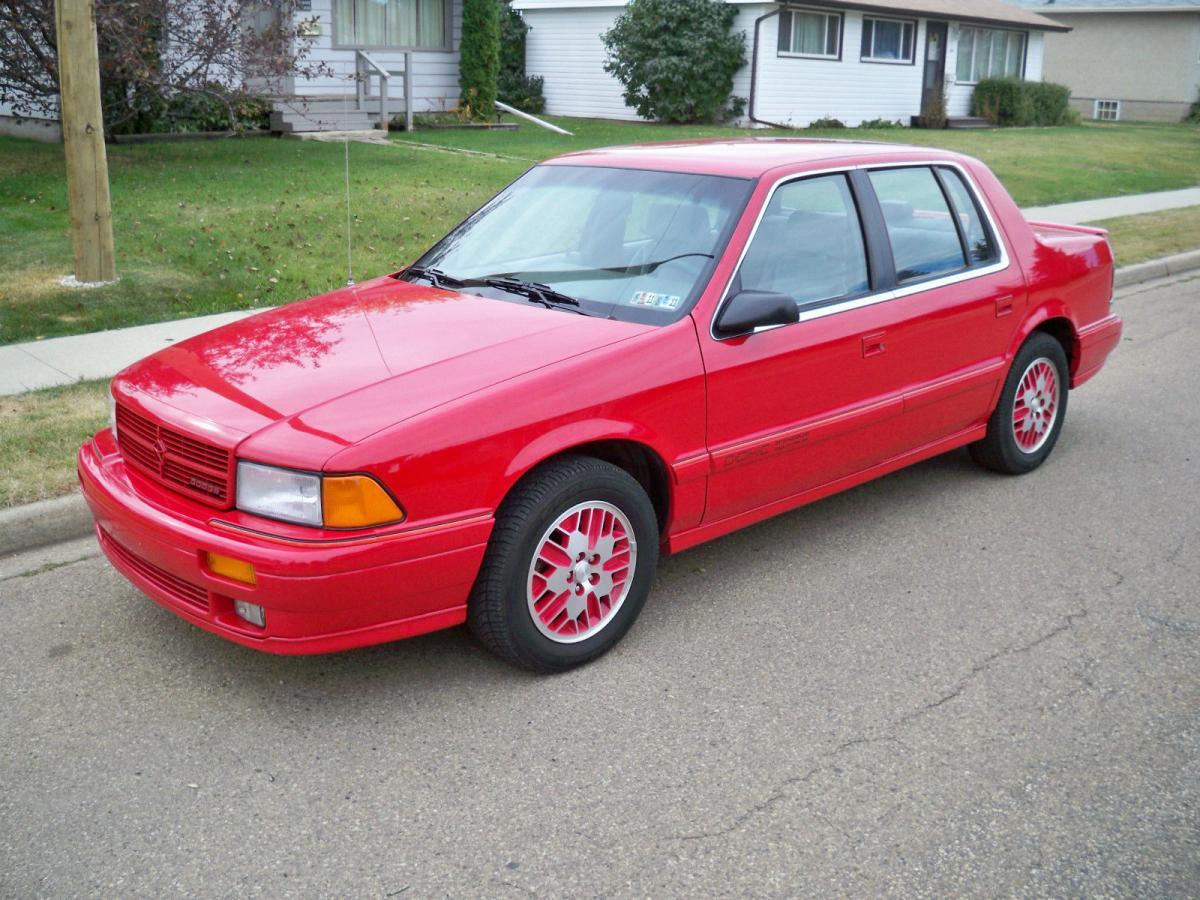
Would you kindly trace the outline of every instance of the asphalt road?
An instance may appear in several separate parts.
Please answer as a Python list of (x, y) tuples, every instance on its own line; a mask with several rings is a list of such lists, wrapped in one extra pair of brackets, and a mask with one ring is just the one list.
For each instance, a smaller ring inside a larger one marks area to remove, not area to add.
[(643, 617), (616, 652), (583, 670), (550, 679), (522, 674), (487, 656), (463, 630), (325, 658), (276, 659), (224, 643), (163, 612), (109, 569), (87, 540), (0, 564), (0, 895), (676, 896), (681, 895), (1193, 895), (1200, 893), (1200, 450), (1200, 278), (1126, 291), (1119, 304), (1128, 334), (1106, 371), (1071, 398), (1066, 430), (1049, 464), (1022, 479), (985, 474), (956, 452), (666, 561)]

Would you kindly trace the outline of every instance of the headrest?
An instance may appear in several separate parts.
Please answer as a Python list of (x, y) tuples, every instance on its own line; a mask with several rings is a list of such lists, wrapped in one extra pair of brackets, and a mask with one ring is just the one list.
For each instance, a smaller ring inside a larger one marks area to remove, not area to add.
[(703, 206), (696, 204), (676, 204), (664, 202), (651, 204), (648, 210), (648, 229), (652, 232), (667, 223), (660, 240), (666, 244), (693, 245), (698, 249), (707, 250), (711, 241), (711, 222), (708, 212)]
[(890, 223), (899, 223), (909, 219), (913, 218), (913, 207), (911, 203), (907, 201), (897, 200), (881, 200), (880, 204), (885, 220)]

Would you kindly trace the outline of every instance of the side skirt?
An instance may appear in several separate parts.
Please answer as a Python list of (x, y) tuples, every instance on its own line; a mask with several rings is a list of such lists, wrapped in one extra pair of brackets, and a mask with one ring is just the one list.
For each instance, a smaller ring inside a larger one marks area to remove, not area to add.
[(986, 425), (978, 425), (934, 442), (859, 472), (732, 516), (671, 535), (665, 543), (666, 552), (674, 554), (769, 518), (792, 510), (927, 459), (982, 439), (986, 433)]

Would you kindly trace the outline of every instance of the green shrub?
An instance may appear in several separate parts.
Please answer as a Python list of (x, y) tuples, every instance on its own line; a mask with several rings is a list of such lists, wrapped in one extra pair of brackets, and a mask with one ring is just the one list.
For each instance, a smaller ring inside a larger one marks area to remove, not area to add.
[(994, 124), (1002, 126), (1021, 126), (1029, 124), (1031, 117), (1027, 95), (1022, 89), (1025, 82), (1013, 77), (984, 78), (977, 83), (972, 98), (972, 115), (986, 118)]
[(460, 110), (466, 119), (485, 119), (494, 115), (500, 62), (500, 10), (495, 0), (463, 0), (460, 51)]
[(526, 75), (525, 66), (526, 37), (529, 27), (518, 13), (504, 0), (496, 0), (499, 4), (500, 28), (500, 65), (497, 83), (497, 99), (524, 111), (538, 113), (544, 111), (545, 105), (542, 76), (530, 77)]
[(635, 0), (624, 9), (603, 39), (608, 54), (603, 68), (622, 84), (625, 102), (645, 118), (674, 123), (717, 122), (728, 105), (735, 73), (745, 64), (745, 34), (732, 30), (738, 7), (719, 0)]
[(807, 128), (812, 129), (843, 129), (847, 127), (842, 121), (836, 118), (828, 116), (816, 119), (809, 123)]
[(1023, 82), (1023, 89), (1028, 99), (1032, 125), (1045, 126), (1055, 126), (1068, 124), (1070, 89), (1064, 85), (1048, 82)]
[(995, 124), (1003, 126), (1053, 126), (1069, 124), (1072, 120), (1068, 103), (1071, 91), (1066, 86), (1048, 82), (1024, 81), (1011, 77), (982, 79), (976, 86), (972, 101), (972, 113), (984, 117)]
[(902, 122), (895, 120), (880, 118), (870, 120), (863, 120), (856, 127), (862, 129), (871, 129), (875, 130), (884, 129), (892, 129), (904, 127)]
[(171, 121), (173, 131), (192, 132), (260, 129), (268, 127), (271, 108), (270, 103), (260, 98), (229, 91), (219, 84), (209, 83), (204, 93), (177, 94), (167, 105), (166, 115)]

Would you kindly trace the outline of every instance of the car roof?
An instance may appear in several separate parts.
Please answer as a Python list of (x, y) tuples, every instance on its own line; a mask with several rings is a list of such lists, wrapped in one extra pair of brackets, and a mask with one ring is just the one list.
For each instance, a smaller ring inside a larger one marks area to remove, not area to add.
[(818, 162), (830, 165), (854, 165), (871, 162), (902, 161), (918, 156), (928, 160), (963, 159), (958, 153), (926, 147), (870, 141), (765, 136), (727, 139), (690, 140), (607, 147), (579, 151), (547, 160), (547, 164), (631, 168), (755, 178), (777, 168)]

